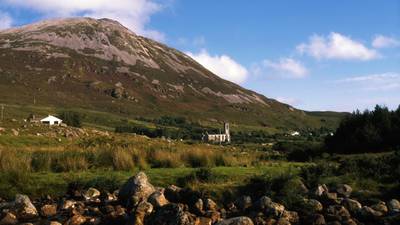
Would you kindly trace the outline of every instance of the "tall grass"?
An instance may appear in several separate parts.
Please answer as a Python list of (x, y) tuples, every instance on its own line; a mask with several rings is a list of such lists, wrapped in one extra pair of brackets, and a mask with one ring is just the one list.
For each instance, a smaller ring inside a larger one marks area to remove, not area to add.
[(221, 166), (254, 166), (266, 161), (262, 160), (264, 152), (255, 152), (243, 154), (240, 150), (234, 150), (228, 147), (202, 145), (202, 144), (189, 145), (178, 142), (172, 144), (158, 140), (145, 140), (138, 138), (127, 139), (103, 138), (96, 137), (96, 138), (81, 141), (74, 144), (66, 145), (56, 150), (51, 148), (47, 149), (26, 147), (27, 148), (20, 147), (17, 149), (6, 147), (0, 150), (0, 172), (10, 172), (14, 171), (25, 172), (71, 172), (82, 171), (90, 169), (109, 169), (119, 171), (130, 171), (136, 168), (144, 169), (149, 168), (169, 168), (190, 167), (195, 168)]

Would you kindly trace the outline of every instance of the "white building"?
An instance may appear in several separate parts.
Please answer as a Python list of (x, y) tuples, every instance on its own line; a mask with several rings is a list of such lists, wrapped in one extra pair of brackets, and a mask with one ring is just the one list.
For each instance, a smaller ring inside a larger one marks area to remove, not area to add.
[(300, 136), (300, 132), (296, 131), (294, 131), (289, 134), (292, 136)]
[(58, 118), (51, 115), (47, 116), (47, 117), (40, 120), (40, 121), (42, 124), (55, 125), (61, 125), (62, 121), (62, 120)]
[(207, 132), (206, 137), (207, 141), (212, 142), (218, 142), (220, 143), (225, 142), (230, 143), (231, 141), (230, 131), (229, 127), (229, 123), (224, 123), (224, 133), (218, 134), (208, 134)]

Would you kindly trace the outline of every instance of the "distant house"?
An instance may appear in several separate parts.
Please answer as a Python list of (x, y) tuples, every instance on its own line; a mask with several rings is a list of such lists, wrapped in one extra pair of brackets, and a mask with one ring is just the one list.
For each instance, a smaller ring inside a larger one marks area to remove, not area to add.
[(219, 134), (208, 134), (206, 131), (205, 139), (206, 137), (206, 141), (210, 142), (219, 143), (225, 142), (230, 143), (231, 141), (230, 131), (229, 127), (229, 123), (224, 123), (224, 132)]
[(292, 132), (289, 134), (292, 136), (300, 136), (300, 132), (296, 131)]
[(62, 120), (54, 116), (51, 115), (47, 116), (47, 117), (40, 120), (40, 121), (42, 124), (55, 125), (61, 125), (62, 121)]

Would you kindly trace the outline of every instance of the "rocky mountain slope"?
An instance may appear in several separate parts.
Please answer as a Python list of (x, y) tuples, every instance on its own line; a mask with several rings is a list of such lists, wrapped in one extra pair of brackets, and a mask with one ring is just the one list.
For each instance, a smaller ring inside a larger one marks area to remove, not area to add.
[(82, 108), (90, 110), (116, 113), (132, 118), (140, 116), (155, 117), (162, 115), (180, 115), (196, 120), (213, 122), (227, 120), (237, 123), (278, 128), (311, 127), (319, 127), (323, 120), (244, 88), (220, 78), (183, 53), (147, 38), (139, 36), (115, 21), (107, 19), (72, 18), (46, 21), (0, 32), (0, 102), (10, 104), (47, 106), (67, 108)]

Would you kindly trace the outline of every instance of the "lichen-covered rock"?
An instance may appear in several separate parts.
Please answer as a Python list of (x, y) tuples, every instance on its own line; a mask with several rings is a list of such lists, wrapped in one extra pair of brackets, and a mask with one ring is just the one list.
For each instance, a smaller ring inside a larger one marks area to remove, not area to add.
[(148, 200), (147, 199), (155, 190), (154, 186), (148, 181), (148, 177), (147, 176), (144, 172), (139, 172), (136, 176), (129, 178), (129, 179), (121, 188), (119, 192), (119, 199), (123, 204), (127, 205), (136, 206), (139, 202), (144, 201)]
[(15, 204), (16, 215), (19, 221), (20, 220), (27, 220), (32, 219), (38, 216), (38, 214), (37, 210), (33, 204), (31, 202), (28, 196), (18, 194), (16, 196), (14, 204)]
[(242, 216), (244, 217), (237, 217), (223, 220), (215, 224), (216, 225), (254, 225), (253, 221), (250, 218), (246, 217)]

